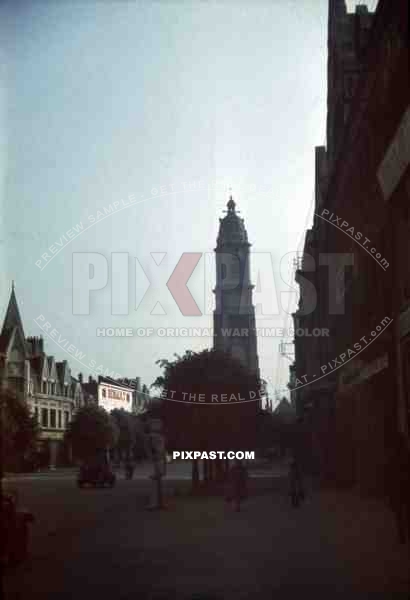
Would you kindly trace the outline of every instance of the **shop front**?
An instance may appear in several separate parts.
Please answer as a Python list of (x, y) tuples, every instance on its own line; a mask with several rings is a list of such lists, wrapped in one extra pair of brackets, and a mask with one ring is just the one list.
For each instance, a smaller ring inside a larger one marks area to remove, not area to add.
[(394, 399), (391, 395), (391, 382), (394, 375), (389, 364), (388, 354), (384, 353), (367, 363), (359, 362), (353, 375), (344, 379), (339, 387), (337, 397), (337, 470), (340, 481), (347, 485), (357, 486), (362, 492), (380, 496), (384, 493), (385, 465), (388, 448), (391, 442), (392, 426), (394, 419)]

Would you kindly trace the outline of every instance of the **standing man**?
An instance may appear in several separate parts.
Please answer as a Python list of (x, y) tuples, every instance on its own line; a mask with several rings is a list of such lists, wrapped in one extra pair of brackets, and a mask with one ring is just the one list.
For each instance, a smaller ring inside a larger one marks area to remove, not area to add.
[(242, 500), (248, 497), (248, 472), (241, 460), (235, 458), (234, 463), (230, 471), (229, 476), (230, 491), (229, 498), (233, 503), (235, 511), (240, 512), (241, 499)]
[(162, 425), (160, 419), (151, 419), (147, 429), (148, 436), (147, 443), (147, 453), (153, 464), (153, 472), (150, 477), (153, 481), (153, 500), (149, 508), (151, 510), (164, 508), (163, 502), (162, 483), (162, 478), (166, 473), (166, 464), (165, 441), (162, 433)]

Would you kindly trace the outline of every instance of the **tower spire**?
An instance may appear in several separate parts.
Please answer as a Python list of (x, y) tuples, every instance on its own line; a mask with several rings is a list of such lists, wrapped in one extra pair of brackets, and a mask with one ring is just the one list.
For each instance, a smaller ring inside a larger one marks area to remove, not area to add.
[(234, 201), (232, 196), (231, 194), (229, 200), (227, 204), (228, 212), (235, 212), (236, 203)]
[(1, 332), (1, 336), (10, 333), (16, 326), (22, 332), (24, 337), (24, 331), (16, 297), (15, 292), (14, 280), (13, 279), (9, 302), (6, 313)]

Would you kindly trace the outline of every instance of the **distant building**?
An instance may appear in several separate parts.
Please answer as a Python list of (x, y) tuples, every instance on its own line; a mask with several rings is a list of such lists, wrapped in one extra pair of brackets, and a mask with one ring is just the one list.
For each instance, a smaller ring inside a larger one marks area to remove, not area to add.
[(141, 387), (141, 377), (136, 377), (134, 378), (120, 378), (116, 380), (119, 383), (132, 387), (133, 393), (132, 412), (136, 414), (140, 413), (144, 409), (145, 405), (149, 402), (149, 396), (146, 390), (146, 386)]
[(0, 375), (1, 383), (27, 404), (37, 420), (40, 430), (40, 436), (38, 447), (40, 463), (44, 466), (48, 465), (52, 467), (70, 460), (70, 449), (63, 444), (64, 433), (75, 412), (83, 403), (83, 396), (80, 382), (71, 375), (71, 371), (66, 360), (59, 362), (45, 353), (43, 337), (28, 337), (26, 340), (13, 284), (7, 310), (0, 336)]
[(127, 385), (111, 378), (100, 376), (96, 380), (90, 375), (88, 382), (82, 384), (84, 392), (96, 400), (98, 405), (105, 409), (108, 413), (115, 409), (124, 410), (128, 412), (132, 412), (134, 400), (134, 389), (131, 385)]

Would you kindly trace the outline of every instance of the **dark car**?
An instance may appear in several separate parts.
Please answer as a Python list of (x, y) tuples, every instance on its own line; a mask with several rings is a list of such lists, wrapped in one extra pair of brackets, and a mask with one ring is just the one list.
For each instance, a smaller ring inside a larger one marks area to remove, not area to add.
[(87, 484), (97, 487), (106, 487), (104, 486), (114, 487), (116, 480), (116, 476), (108, 464), (85, 464), (81, 466), (77, 479), (77, 484), (80, 488)]

